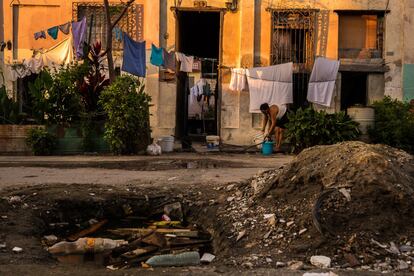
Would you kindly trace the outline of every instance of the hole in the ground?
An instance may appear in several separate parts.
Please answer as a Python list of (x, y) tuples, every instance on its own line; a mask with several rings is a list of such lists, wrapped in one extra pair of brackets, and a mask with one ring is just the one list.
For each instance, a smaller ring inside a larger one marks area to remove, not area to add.
[(70, 199), (60, 200), (52, 207), (41, 213), (42, 229), (42, 243), (52, 256), (62, 263), (71, 264), (93, 263), (115, 269), (149, 264), (151, 266), (182, 266), (199, 264), (201, 262), (210, 262), (213, 255), (212, 236), (198, 225), (191, 223), (192, 219), (186, 215), (191, 213), (191, 209), (180, 202), (171, 200), (165, 202), (162, 197), (144, 197), (136, 196), (132, 198), (101, 199), (87, 201)]

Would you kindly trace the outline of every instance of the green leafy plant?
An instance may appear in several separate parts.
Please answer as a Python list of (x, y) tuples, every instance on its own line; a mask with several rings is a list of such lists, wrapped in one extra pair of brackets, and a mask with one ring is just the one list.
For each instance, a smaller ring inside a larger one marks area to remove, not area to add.
[(89, 72), (89, 68), (87, 64), (76, 64), (62, 65), (59, 69), (52, 72), (47, 71), (43, 71), (35, 81), (34, 83), (29, 84), (29, 89), (31, 94), (34, 99), (34, 104), (38, 111), (36, 118), (39, 122), (53, 124), (64, 125), (68, 125), (75, 121), (78, 121), (80, 117), (80, 113), (83, 108), (80, 97), (79, 88), (81, 82), (83, 82), (84, 78)]
[(26, 140), (26, 144), (31, 148), (34, 155), (51, 155), (56, 145), (56, 137), (53, 135), (47, 132), (44, 128), (36, 127), (37, 128), (33, 128), (28, 131)]
[(410, 152), (414, 152), (414, 114), (410, 110), (410, 104), (393, 99), (390, 97), (385, 97), (383, 100), (375, 102), (373, 106), (375, 110), (375, 122), (374, 127), (368, 128), (368, 132), (373, 143), (380, 143), (402, 149)]
[(143, 83), (137, 79), (130, 76), (120, 76), (109, 86), (103, 91), (99, 101), (107, 115), (107, 120), (105, 124), (105, 139), (114, 153), (121, 154), (137, 153), (141, 150), (145, 150), (150, 141), (149, 109), (151, 98), (145, 91), (145, 87)]
[(5, 86), (1, 86), (0, 89), (0, 124), (19, 124), (24, 120), (25, 116), (25, 114), (19, 113), (19, 106), (17, 102), (16, 102), (12, 99), (8, 97), (7, 92)]
[(358, 127), (358, 123), (354, 121), (347, 115), (343, 112), (329, 114), (323, 111), (316, 111), (311, 108), (304, 109), (300, 108), (294, 113), (289, 114), (289, 121), (286, 127), (287, 127), (286, 138), (292, 144), (294, 152), (298, 152), (306, 148), (318, 145), (326, 145), (333, 144), (344, 141), (357, 139), (360, 134)]

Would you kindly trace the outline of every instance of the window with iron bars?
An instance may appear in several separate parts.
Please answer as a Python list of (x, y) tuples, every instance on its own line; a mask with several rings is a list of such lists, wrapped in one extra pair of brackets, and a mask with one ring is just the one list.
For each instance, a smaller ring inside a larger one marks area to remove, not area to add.
[(271, 49), (271, 64), (274, 65), (293, 62), (294, 66), (293, 85), (293, 93), (294, 103), (291, 108), (296, 109), (305, 105), (307, 101), (306, 102), (308, 84), (315, 57), (315, 32), (317, 11), (308, 9), (294, 9), (290, 10), (272, 10), (272, 26)]
[[(100, 3), (79, 2), (73, 4), (73, 20), (80, 20), (84, 17), (86, 17), (87, 23), (87, 38), (88, 42), (93, 43), (96, 41), (100, 41), (104, 50), (106, 48), (107, 32), (108, 25), (107, 27), (104, 5)], [(118, 51), (123, 50), (123, 37), (122, 33), (124, 32), (134, 39), (136, 39), (137, 33), (136, 27), (137, 14), (135, 5), (131, 5), (127, 12), (114, 29), (113, 33), (112, 42), (113, 50)], [(111, 4), (110, 9), (111, 16), (113, 21), (117, 18), (122, 11), (124, 7), (122, 4)]]

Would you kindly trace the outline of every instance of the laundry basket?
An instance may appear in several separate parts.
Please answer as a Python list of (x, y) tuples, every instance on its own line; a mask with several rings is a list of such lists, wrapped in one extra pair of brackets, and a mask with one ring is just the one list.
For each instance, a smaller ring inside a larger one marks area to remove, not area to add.
[(172, 136), (164, 136), (159, 138), (159, 144), (161, 147), (162, 152), (165, 153), (173, 152), (174, 148), (174, 137)]

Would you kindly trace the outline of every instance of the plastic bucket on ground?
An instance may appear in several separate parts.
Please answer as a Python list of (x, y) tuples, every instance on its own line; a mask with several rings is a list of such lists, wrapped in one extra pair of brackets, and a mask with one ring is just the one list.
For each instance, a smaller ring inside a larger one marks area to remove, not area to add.
[(359, 129), (361, 130), (362, 134), (367, 134), (367, 131), (368, 127), (373, 126), (375, 121), (375, 112), (373, 108), (369, 107), (352, 107), (347, 109), (347, 112), (350, 117), (355, 121), (359, 123)]
[(174, 148), (174, 137), (172, 136), (162, 136), (164, 137), (160, 137), (159, 142), (160, 140), (159, 144), (163, 153), (173, 152)]
[(218, 136), (206, 136), (206, 140), (207, 148), (210, 149), (218, 149), (220, 144), (220, 137)]
[(263, 143), (262, 148), (262, 154), (268, 156), (266, 155), (271, 155), (273, 153), (273, 149), (274, 143), (275, 142), (267, 141)]

